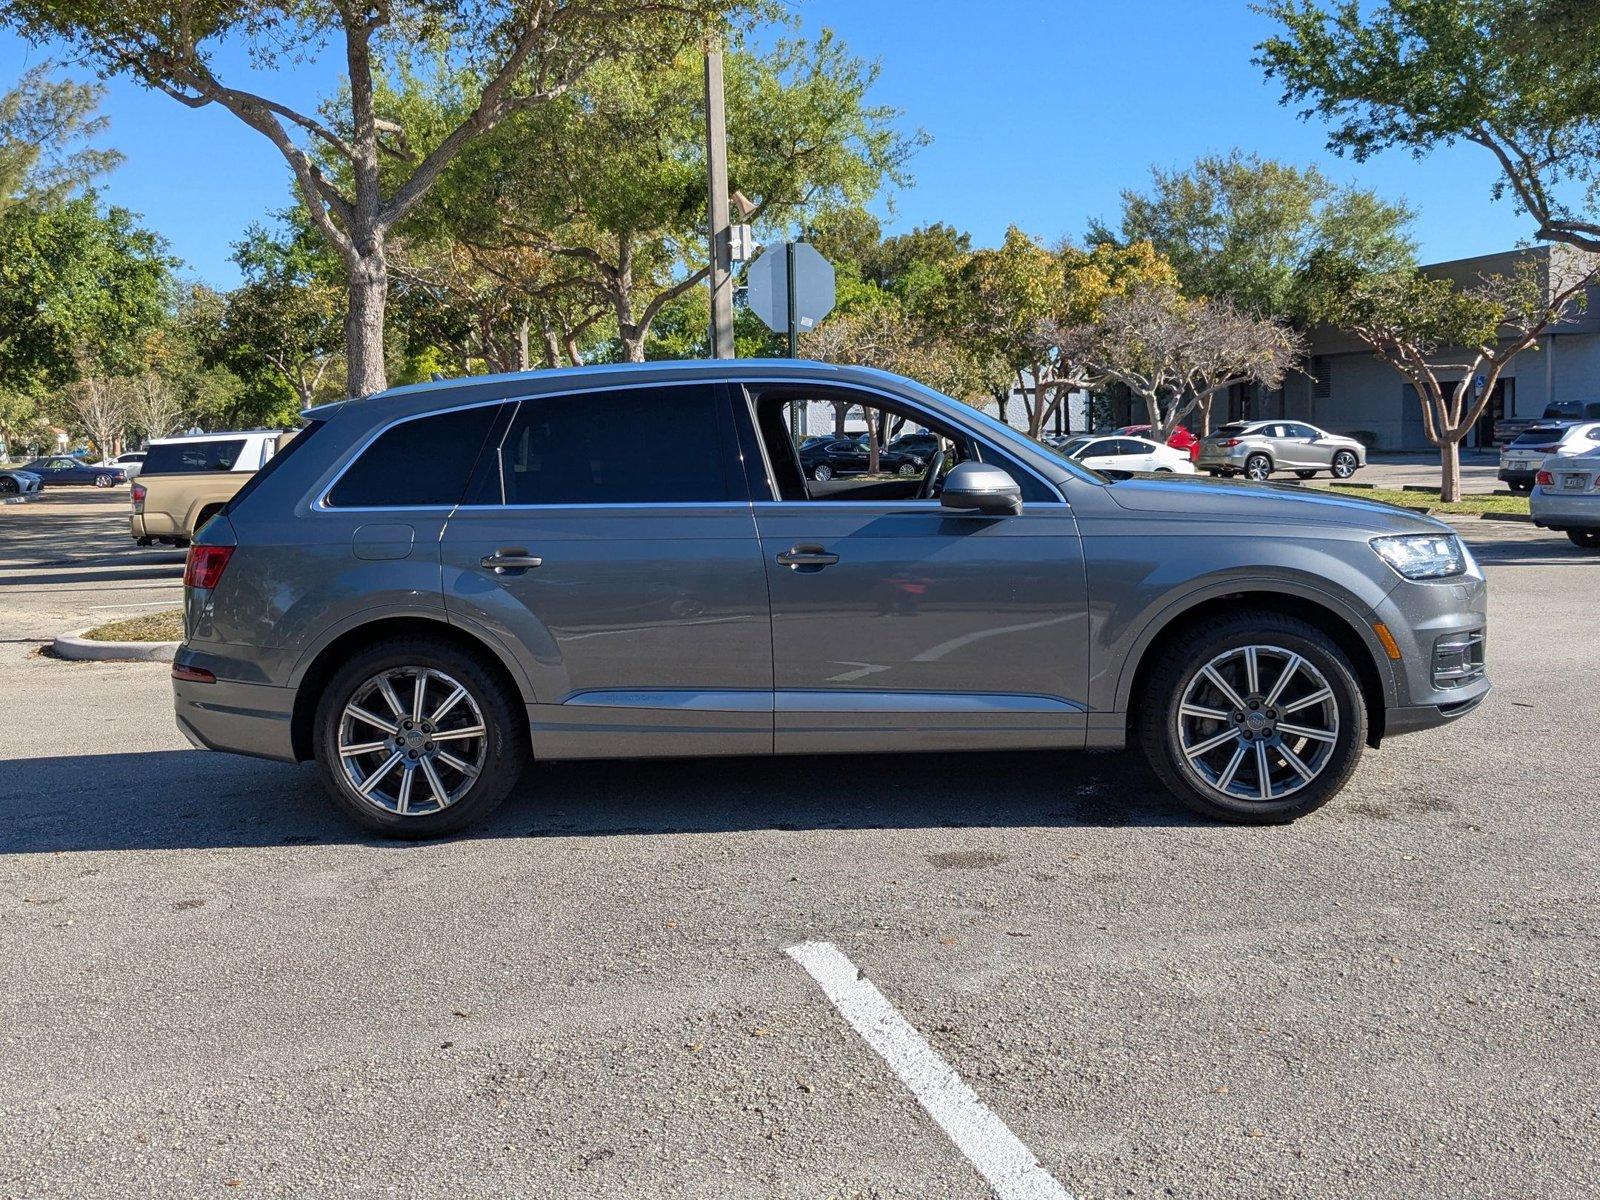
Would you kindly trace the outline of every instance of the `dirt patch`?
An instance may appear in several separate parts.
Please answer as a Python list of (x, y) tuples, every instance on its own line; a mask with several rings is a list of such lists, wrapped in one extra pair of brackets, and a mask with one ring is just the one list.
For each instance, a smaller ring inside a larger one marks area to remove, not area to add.
[(112, 642), (160, 642), (181, 641), (183, 637), (183, 614), (181, 609), (172, 609), (111, 622), (88, 630), (82, 636), (90, 640)]
[(941, 870), (954, 869), (982, 869), (997, 866), (1007, 861), (1007, 855), (978, 851), (960, 851), (927, 855), (927, 861), (934, 867)]

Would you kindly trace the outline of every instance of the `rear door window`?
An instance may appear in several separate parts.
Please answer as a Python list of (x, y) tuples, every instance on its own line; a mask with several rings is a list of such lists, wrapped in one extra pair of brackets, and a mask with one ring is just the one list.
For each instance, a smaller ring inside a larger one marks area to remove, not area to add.
[(337, 480), (327, 497), (327, 506), (335, 508), (450, 507), (460, 502), (484, 444), (501, 406), (491, 404), (459, 409), (403, 421), (382, 432)]
[(146, 476), (174, 474), (232, 471), (246, 445), (246, 438), (158, 443), (149, 447), (142, 472)]
[(720, 390), (715, 384), (620, 389), (524, 399), (499, 450), (507, 505), (595, 505), (716, 502), (733, 499), (733, 471), (737, 468)]

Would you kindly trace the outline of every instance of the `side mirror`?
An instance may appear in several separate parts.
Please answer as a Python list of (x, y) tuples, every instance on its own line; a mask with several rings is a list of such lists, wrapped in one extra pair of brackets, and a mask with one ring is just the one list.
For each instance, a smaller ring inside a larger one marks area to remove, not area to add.
[(998, 467), (980, 462), (971, 461), (959, 464), (946, 475), (940, 495), (941, 505), (951, 509), (997, 516), (1021, 514), (1023, 508), (1020, 488), (1008, 473)]

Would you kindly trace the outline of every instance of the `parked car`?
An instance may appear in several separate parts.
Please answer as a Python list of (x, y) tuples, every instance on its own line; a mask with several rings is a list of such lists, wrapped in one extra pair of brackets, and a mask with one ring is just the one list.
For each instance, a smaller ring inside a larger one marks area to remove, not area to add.
[(0, 467), (0, 497), (14, 497), (35, 498), (42, 492), (43, 478), (40, 474), (21, 468)]
[(1536, 474), (1545, 458), (1551, 455), (1581, 455), (1593, 448), (1600, 447), (1600, 421), (1582, 422), (1541, 422), (1524, 430), (1501, 450), (1498, 477), (1514, 491), (1529, 492), (1534, 488)]
[[(1485, 577), (1450, 527), (1418, 513), (1338, 495), (1089, 472), (972, 407), (885, 372), (792, 360), (609, 365), (414, 385), (309, 410), (305, 427), (196, 538), (185, 569), (185, 638), (172, 665), (177, 723), (195, 745), (289, 761), (315, 760), (332, 801), (355, 822), (394, 837), (443, 835), (482, 818), (504, 799), (530, 762), (592, 758), (1141, 746), (1168, 787), (1195, 811), (1231, 822), (1285, 822), (1316, 809), (1343, 788), (1367, 745), (1460, 718), (1484, 698)], [(946, 446), (922, 477), (874, 481), (852, 496), (807, 480), (784, 416), (795, 397), (873, 405), (938, 433)]]
[(1300, 479), (1308, 479), (1325, 470), (1338, 479), (1347, 479), (1366, 464), (1366, 449), (1358, 440), (1329, 433), (1299, 421), (1266, 420), (1225, 424), (1203, 441), (1195, 465), (1215, 476), (1242, 474), (1253, 480), (1264, 481), (1276, 470), (1292, 470)]
[(149, 443), (140, 478), (131, 489), (130, 533), (138, 545), (166, 544), (181, 547), (189, 545), (196, 531), (220, 510), (275, 453), (290, 435), (273, 429), (155, 439)]
[(146, 451), (133, 451), (124, 453), (112, 459), (106, 459), (96, 465), (117, 467), (121, 469), (129, 480), (136, 479), (141, 470), (146, 455)]
[(85, 464), (67, 455), (36, 459), (23, 465), (24, 470), (40, 476), (46, 486), (92, 486), (106, 488), (127, 482), (126, 472), (119, 466)]
[[(863, 474), (870, 468), (870, 447), (865, 439), (846, 437), (823, 440), (800, 448), (799, 457), (806, 476), (819, 482), (827, 482), (837, 476)], [(927, 463), (918, 456), (884, 447), (879, 453), (879, 472), (908, 477), (919, 475)]]
[(1600, 400), (1590, 401), (1564, 400), (1548, 404), (1539, 418), (1504, 418), (1495, 422), (1493, 430), (1494, 444), (1504, 447), (1532, 425), (1554, 422), (1600, 420)]
[(1195, 474), (1195, 470), (1190, 461), (1187, 451), (1139, 437), (1083, 435), (1068, 441), (1058, 448), (1058, 452), (1095, 471), (1114, 471)]
[(1545, 459), (1536, 473), (1536, 481), (1529, 498), (1530, 515), (1536, 525), (1565, 533), (1574, 544), (1585, 549), (1600, 549), (1600, 445), (1577, 452), (1557, 455)]
[[(1200, 440), (1192, 431), (1182, 426), (1177, 426), (1171, 432), (1166, 440), (1166, 445), (1183, 452), (1187, 455), (1191, 463), (1198, 459), (1199, 454)], [(1148, 439), (1152, 430), (1150, 424), (1136, 424), (1122, 427), (1115, 432), (1120, 434)]]

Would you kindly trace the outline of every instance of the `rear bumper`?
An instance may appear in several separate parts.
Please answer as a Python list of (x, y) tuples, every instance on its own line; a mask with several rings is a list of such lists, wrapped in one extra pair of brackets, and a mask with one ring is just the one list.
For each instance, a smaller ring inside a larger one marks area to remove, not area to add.
[[(295, 693), (289, 688), (223, 681), (204, 683), (173, 679), (175, 715), (179, 729), (197, 748), (234, 753), (288, 762), (296, 762), (291, 729)], [(183, 663), (184, 651), (180, 649), (177, 661)]]
[(1549, 492), (1538, 486), (1530, 496), (1530, 515), (1537, 526), (1559, 530), (1600, 528), (1600, 494), (1592, 492), (1567, 495)]

